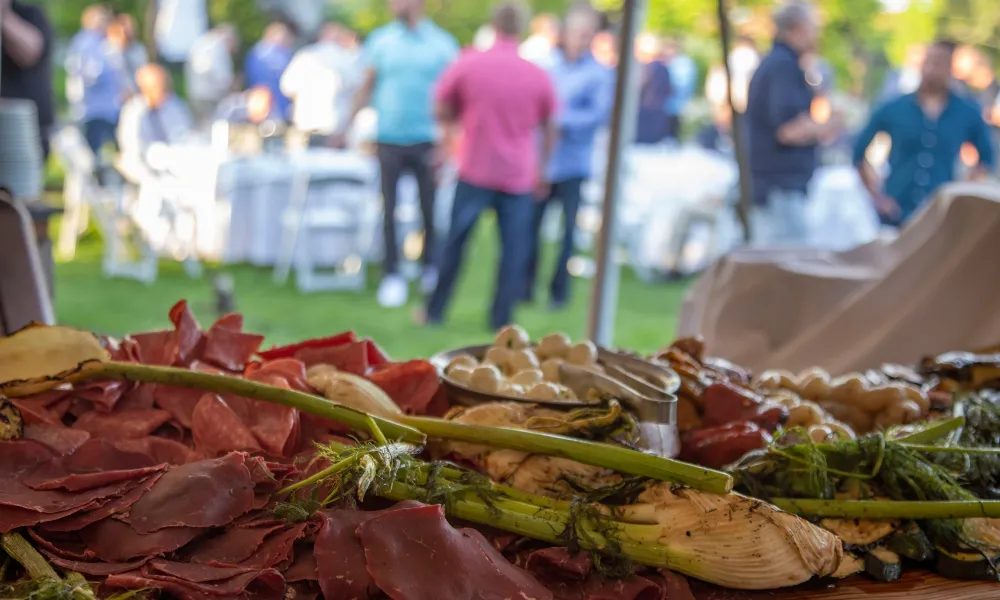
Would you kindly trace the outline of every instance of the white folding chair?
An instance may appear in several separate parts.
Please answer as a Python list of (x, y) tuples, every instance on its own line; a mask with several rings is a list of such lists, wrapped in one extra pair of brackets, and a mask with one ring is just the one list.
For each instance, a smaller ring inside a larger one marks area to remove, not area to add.
[[(365, 215), (374, 202), (372, 180), (361, 175), (312, 173), (308, 168), (301, 168), (293, 177), (289, 204), (283, 214), (281, 242), (274, 272), (274, 282), (284, 286), (294, 268), (297, 286), (300, 291), (363, 290), (366, 284), (365, 255), (371, 238), (370, 221)], [(319, 272), (313, 253), (313, 243), (317, 236), (331, 237), (336, 236), (343, 242), (336, 256), (324, 257), (335, 265), (333, 272)], [(321, 195), (322, 201), (314, 201)]]
[(128, 212), (126, 188), (122, 185), (114, 186), (100, 184), (95, 174), (95, 157), (76, 127), (66, 127), (53, 137), (53, 148), (63, 164), (65, 173), (64, 194), (64, 215), (57, 243), (57, 254), (63, 261), (74, 257), (79, 235), (86, 230), (89, 215), (93, 213), (104, 242), (102, 269), (105, 276), (131, 278), (148, 284), (156, 280), (158, 268), (157, 258), (147, 239)]
[(38, 250), (33, 223), (26, 208), (13, 200), (6, 190), (0, 189), (0, 335), (9, 335), (32, 321), (50, 324), (55, 322), (54, 312)]

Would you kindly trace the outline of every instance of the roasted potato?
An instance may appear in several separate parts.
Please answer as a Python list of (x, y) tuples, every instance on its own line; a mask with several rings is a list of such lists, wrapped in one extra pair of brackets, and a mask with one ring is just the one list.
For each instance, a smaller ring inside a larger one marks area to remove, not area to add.
[(597, 361), (597, 349), (594, 343), (588, 340), (577, 344), (570, 348), (566, 355), (566, 361), (571, 364), (583, 366), (589, 366), (593, 364)]
[(557, 383), (561, 381), (561, 377), (560, 368), (563, 363), (563, 360), (558, 358), (550, 358), (541, 364), (541, 370), (543, 374), (543, 377), (546, 382)]
[(542, 382), (531, 387), (525, 395), (525, 398), (531, 400), (550, 401), (559, 400), (560, 386), (550, 382)]
[(506, 364), (510, 373), (515, 374), (521, 371), (538, 369), (540, 365), (537, 357), (533, 351), (529, 349), (521, 349), (519, 350), (511, 350), (507, 352), (506, 359)]
[(486, 364), (491, 364), (496, 366), (502, 372), (506, 372), (508, 369), (508, 359), (510, 350), (505, 347), (499, 346), (492, 346), (486, 352), (483, 361)]
[(475, 390), (488, 393), (497, 393), (503, 383), (503, 377), (498, 367), (492, 364), (485, 364), (476, 368), (472, 373), (470, 380), (470, 387)]
[(535, 369), (529, 369), (520, 371), (516, 373), (510, 378), (510, 382), (525, 386), (525, 388), (529, 388), (534, 385), (543, 381), (544, 377), (539, 367)]
[(756, 382), (756, 387), (761, 390), (769, 391), (782, 390), (780, 389), (798, 391), (798, 386), (791, 372), (784, 370), (769, 370), (762, 373), (758, 378)]
[(450, 373), (452, 369), (459, 366), (463, 366), (469, 368), (470, 370), (479, 365), (478, 361), (472, 356), (468, 354), (459, 354), (450, 360), (445, 370), (446, 374)]
[(456, 382), (467, 386), (470, 384), (473, 373), (473, 368), (465, 365), (457, 365), (450, 368), (447, 372), (447, 377)]
[(521, 327), (517, 325), (511, 325), (503, 328), (498, 332), (495, 341), (495, 345), (500, 347), (517, 350), (525, 348), (529, 346), (530, 340), (526, 331)]
[(572, 344), (569, 336), (563, 333), (552, 333), (543, 337), (539, 342), (536, 348), (537, 355), (542, 359), (553, 358), (564, 358), (569, 351)]

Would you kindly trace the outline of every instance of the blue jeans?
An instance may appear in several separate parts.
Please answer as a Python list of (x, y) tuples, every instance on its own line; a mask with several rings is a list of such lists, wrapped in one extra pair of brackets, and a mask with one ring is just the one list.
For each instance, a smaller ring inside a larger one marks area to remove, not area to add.
[(496, 330), (512, 322), (514, 308), (522, 296), (525, 270), (531, 245), (530, 238), (532, 219), (532, 197), (528, 194), (511, 194), (479, 187), (460, 180), (456, 187), (448, 237), (442, 249), (437, 287), (430, 298), (427, 309), (428, 322), (442, 323), (463, 262), (465, 247), (469, 236), (483, 211), (490, 207), (496, 212), (501, 241), (501, 254), (493, 303), (490, 314), (490, 326)]
[(568, 263), (574, 251), (577, 216), (581, 202), (582, 178), (576, 178), (553, 184), (551, 192), (548, 198), (535, 204), (533, 219), (533, 242), (527, 272), (526, 301), (533, 301), (538, 263), (541, 227), (546, 212), (550, 204), (557, 200), (561, 202), (564, 214), (564, 227), (561, 245), (550, 288), (550, 302), (554, 305), (562, 305), (569, 301), (570, 279), (568, 271)]
[(99, 156), (101, 148), (107, 143), (111, 143), (117, 145), (117, 138), (116, 136), (117, 124), (113, 122), (100, 119), (92, 119), (83, 122), (82, 125), (84, 136), (89, 146), (96, 156)]

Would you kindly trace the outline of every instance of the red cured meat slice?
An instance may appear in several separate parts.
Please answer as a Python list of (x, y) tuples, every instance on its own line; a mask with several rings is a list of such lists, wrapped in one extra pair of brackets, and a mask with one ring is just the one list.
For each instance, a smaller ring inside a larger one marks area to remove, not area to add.
[(196, 584), (174, 577), (163, 575), (149, 569), (147, 564), (141, 572), (131, 572), (109, 577), (105, 583), (108, 587), (127, 589), (161, 589), (170, 596), (183, 600), (216, 600), (229, 599), (252, 600), (283, 600), (285, 591), (285, 583), (280, 573), (273, 570), (247, 573), (217, 582)]
[(79, 536), (73, 533), (68, 534), (52, 533), (47, 532), (44, 534), (29, 528), (27, 531), (36, 546), (47, 554), (69, 560), (88, 562), (96, 560), (96, 556), (86, 548), (85, 544), (80, 540)]
[(148, 410), (153, 409), (155, 405), (155, 395), (156, 385), (149, 383), (138, 383), (125, 393), (116, 406), (116, 411), (120, 412)]
[(99, 559), (110, 562), (128, 561), (136, 558), (160, 555), (177, 550), (193, 540), (205, 530), (189, 527), (176, 527), (166, 528), (147, 535), (141, 534), (128, 524), (113, 518), (107, 518), (81, 530), (79, 534), (88, 549)]
[(196, 448), (210, 456), (237, 450), (259, 451), (263, 449), (255, 436), (226, 401), (214, 394), (206, 394), (201, 398), (194, 411), (192, 426), (192, 432)]
[(315, 558), (320, 575), (319, 583), (325, 598), (355, 598), (363, 600), (375, 595), (379, 591), (367, 569), (364, 548), (355, 533), (360, 525), (384, 512), (423, 506), (420, 502), (402, 502), (385, 511), (373, 511), (369, 512), (341, 509), (323, 511), (323, 524), (316, 538), (314, 549)]
[(6, 506), (0, 506), (0, 533), (5, 533), (21, 527), (32, 527), (44, 523), (64, 518), (82, 511), (87, 511), (99, 507), (101, 503), (100, 501), (91, 501), (82, 505), (55, 512), (40, 512), (29, 509)]
[(68, 428), (62, 425), (49, 425), (27, 424), (24, 429), (24, 439), (39, 442), (60, 455), (66, 455), (74, 452), (90, 439), (91, 435), (85, 431), (80, 431)]
[(49, 405), (46, 401), (37, 399), (37, 397), (27, 397), (23, 398), (11, 398), (10, 401), (21, 413), (26, 424), (40, 424), (56, 426), (62, 426), (61, 415), (50, 409)]
[(440, 385), (439, 378), (436, 368), (429, 362), (421, 360), (417, 360), (404, 363), (391, 363), (372, 370), (368, 375), (369, 379), (385, 391), (398, 406), (408, 413), (417, 414), (424, 414), (437, 392)]
[(88, 490), (138, 478), (162, 470), (166, 466), (154, 464), (149, 456), (121, 451), (105, 440), (90, 440), (71, 455), (55, 459), (39, 467), (24, 480), (24, 484), (35, 490), (51, 490), (64, 489), (72, 492)]
[(294, 358), (286, 358), (273, 360), (265, 363), (255, 362), (249, 364), (244, 372), (244, 377), (251, 380), (271, 383), (276, 378), (284, 379), (285, 384), (280, 386), (312, 394), (313, 389), (306, 379), (306, 369), (304, 363)]
[[(364, 547), (367, 569), (379, 588), (393, 600), (491, 600), (497, 598), (518, 598), (538, 600), (551, 600), (553, 595), (527, 572), (509, 563), (479, 533), (472, 530), (457, 530), (448, 523), (440, 506), (426, 506), (384, 513), (357, 527), (356, 534)], [(461, 565), (463, 577), (441, 577), (441, 569), (450, 565)]]
[(238, 332), (243, 331), (244, 323), (244, 318), (242, 314), (238, 313), (228, 313), (219, 318), (213, 325), (211, 329), (221, 329)]
[(116, 440), (112, 442), (116, 448), (128, 452), (144, 454), (150, 457), (153, 462), (158, 464), (163, 463), (171, 465), (182, 465), (192, 461), (194, 453), (185, 445), (173, 440), (156, 436), (143, 437), (145, 438)]
[(585, 579), (592, 570), (593, 564), (590, 554), (583, 552), (579, 552), (574, 556), (567, 548), (555, 547), (533, 551), (526, 557), (524, 566), (530, 572), (541, 577), (543, 576), (579, 580)]
[(184, 558), (189, 562), (199, 564), (230, 565), (234, 566), (251, 557), (263, 543), (265, 538), (271, 533), (282, 528), (281, 524), (261, 527), (242, 528), (236, 527), (227, 529), (218, 535), (205, 539), (190, 547), (185, 549)]
[(663, 580), (663, 585), (665, 593), (665, 600), (696, 600), (688, 581), (684, 576), (661, 568), (659, 572)]
[(292, 553), (295, 542), (304, 535), (307, 526), (306, 522), (275, 533), (269, 536), (258, 549), (247, 559), (239, 564), (242, 566), (259, 569), (280, 567), (283, 563), (286, 567), (292, 560)]
[[(156, 385), (154, 395), (157, 406), (171, 413), (176, 421), (189, 430), (192, 426), (192, 419), (195, 408), (200, 400), (206, 394), (203, 390), (188, 388), (160, 385)], [(219, 374), (224, 374), (221, 370), (204, 363), (196, 362), (189, 367), (195, 371)]]
[(117, 403), (129, 386), (128, 382), (118, 381), (103, 381), (101, 382), (90, 382), (74, 389), (73, 394), (76, 398), (90, 402), (99, 410), (110, 411), (114, 409)]
[(170, 366), (176, 362), (178, 351), (175, 331), (164, 330), (152, 332), (133, 334), (132, 339), (137, 343), (140, 362), (151, 365)]
[(305, 348), (296, 352), (295, 357), (304, 363), (307, 367), (319, 364), (325, 364), (334, 366), (339, 370), (364, 376), (369, 367), (367, 345), (363, 340), (342, 345), (323, 348)]
[(288, 583), (292, 583), (304, 581), (319, 581), (319, 573), (316, 559), (312, 548), (304, 544), (297, 544), (294, 550), (295, 559), (291, 565), (283, 574)]
[(89, 562), (63, 559), (43, 550), (51, 562), (57, 566), (69, 571), (76, 572), (96, 577), (106, 577), (112, 575), (120, 574), (140, 568), (149, 561), (151, 557), (142, 558), (138, 560), (130, 562)]
[(260, 572), (260, 569), (235, 566), (218, 566), (194, 564), (158, 559), (150, 563), (147, 572), (174, 577), (196, 584), (230, 580), (239, 575)]
[(357, 341), (357, 335), (352, 331), (342, 333), (324, 338), (317, 338), (305, 340), (294, 344), (283, 346), (276, 346), (264, 351), (260, 351), (258, 354), (262, 359), (267, 360), (285, 359), (293, 357), (300, 350), (308, 348), (323, 348), (342, 345)]
[(196, 351), (202, 340), (203, 334), (186, 301), (182, 300), (170, 308), (169, 317), (175, 328), (175, 337), (177, 349), (177, 356), (175, 364), (186, 365), (196, 357)]
[(211, 328), (205, 336), (205, 345), (201, 358), (208, 362), (226, 370), (242, 372), (259, 349), (264, 340), (264, 336), (246, 333), (242, 333), (239, 329), (234, 330), (225, 327), (221, 327), (217, 324)]
[(73, 428), (89, 432), (94, 438), (105, 438), (126, 439), (139, 438), (147, 436), (164, 424), (171, 420), (172, 416), (169, 411), (154, 409), (144, 410), (120, 411), (105, 414), (95, 411), (84, 414), (73, 424)]
[[(293, 453), (298, 444), (300, 428), (299, 412), (293, 408), (266, 402), (237, 397), (227, 396), (224, 401), (238, 417), (240, 421), (248, 427), (258, 447), (275, 456), (286, 456)], [(237, 446), (226, 448), (231, 450), (244, 449)], [(278, 385), (283, 384), (285, 380), (279, 380)]]
[(159, 478), (161, 474), (157, 473), (137, 483), (123, 495), (110, 501), (95, 509), (83, 512), (78, 512), (68, 517), (47, 523), (40, 526), (44, 531), (63, 532), (77, 531), (106, 518), (126, 511), (146, 493)]
[(140, 533), (147, 533), (170, 527), (184, 526), (191, 527), (206, 527), (223, 526), (252, 509), (254, 500), (253, 485), (249, 471), (245, 465), (246, 455), (241, 453), (232, 453), (220, 458), (196, 462), (171, 469), (160, 478), (149, 492), (132, 507), (130, 519), (133, 528)]
[(367, 360), (370, 367), (378, 367), (391, 362), (387, 354), (372, 340), (367, 338), (363, 341), (366, 343), (367, 356)]

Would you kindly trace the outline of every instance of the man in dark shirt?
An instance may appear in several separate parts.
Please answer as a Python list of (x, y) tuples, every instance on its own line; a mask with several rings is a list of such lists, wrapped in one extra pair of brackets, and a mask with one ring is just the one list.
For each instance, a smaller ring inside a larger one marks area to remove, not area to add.
[[(890, 225), (901, 225), (921, 206), (936, 188), (954, 179), (956, 165), (963, 144), (968, 143), (975, 145), (979, 155), (979, 164), (971, 176), (976, 177), (984, 175), (987, 168), (994, 166), (994, 149), (987, 126), (977, 105), (952, 90), (952, 60), (955, 46), (945, 42), (938, 42), (928, 48), (921, 74), (921, 84), (916, 92), (902, 96), (883, 105), (873, 114), (869, 123), (857, 139), (854, 150), (854, 161), (884, 223)], [(884, 132), (890, 136), (892, 144), (888, 160), (889, 170), (888, 178), (883, 183), (865, 157), (866, 150), (878, 132)]]
[(0, 21), (2, 25), (2, 64), (0, 68), (0, 97), (31, 100), (36, 102), (43, 156), (48, 157), (49, 137), (54, 120), (54, 102), (52, 88), (51, 56), (53, 35), (49, 22), (42, 8), (24, 3), (10, 0), (0, 0)]
[(755, 242), (774, 245), (804, 244), (808, 237), (806, 215), (807, 189), (817, 164), (817, 145), (836, 132), (835, 120), (822, 124), (816, 122), (809, 116), (814, 94), (800, 63), (802, 56), (815, 51), (818, 34), (818, 25), (814, 9), (806, 3), (791, 2), (779, 9), (774, 18), (777, 33), (771, 52), (761, 63), (750, 82), (746, 115), (750, 150), (749, 155), (755, 206), (751, 222)]

